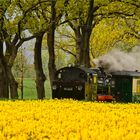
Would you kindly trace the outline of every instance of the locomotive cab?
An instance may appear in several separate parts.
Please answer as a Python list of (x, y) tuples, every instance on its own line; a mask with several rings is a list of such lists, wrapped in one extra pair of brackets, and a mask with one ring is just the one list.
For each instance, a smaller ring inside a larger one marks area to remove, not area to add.
[(52, 84), (52, 98), (59, 98), (57, 99), (66, 98), (71, 98), (79, 100), (84, 100), (82, 99), (91, 100), (95, 100), (97, 95), (97, 74), (93, 71), (91, 69), (78, 67), (66, 67), (59, 69), (56, 73), (55, 78)]
[(97, 77), (98, 81), (97, 79), (97, 86), (98, 84), (97, 89), (97, 101), (111, 101), (113, 100), (113, 96), (111, 94), (111, 81), (112, 75), (110, 74), (105, 73), (104, 69), (100, 67), (92, 70), (96, 71), (97, 75), (98, 75)]

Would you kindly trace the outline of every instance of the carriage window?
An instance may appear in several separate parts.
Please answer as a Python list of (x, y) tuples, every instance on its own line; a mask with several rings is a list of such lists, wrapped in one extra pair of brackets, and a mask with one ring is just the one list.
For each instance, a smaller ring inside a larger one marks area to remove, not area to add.
[(137, 86), (140, 86), (140, 80), (137, 80)]
[(111, 86), (114, 87), (115, 87), (115, 81), (111, 81)]
[(137, 80), (137, 83), (136, 90), (138, 94), (140, 91), (140, 80)]

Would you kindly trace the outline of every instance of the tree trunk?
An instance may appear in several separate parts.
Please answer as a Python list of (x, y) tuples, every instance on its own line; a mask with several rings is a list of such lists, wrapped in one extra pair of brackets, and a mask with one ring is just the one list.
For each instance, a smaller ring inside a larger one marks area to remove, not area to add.
[(76, 21), (79, 22), (78, 26), (73, 22), (69, 22), (69, 24), (74, 31), (75, 32), (76, 40), (76, 49), (77, 57), (79, 60), (79, 65), (85, 67), (90, 67), (90, 48), (89, 46), (90, 38), (93, 26), (92, 23), (94, 18), (93, 14), (94, 10), (94, 0), (88, 0), (89, 4), (88, 11), (87, 10), (88, 15), (89, 16), (85, 17), (86, 21), (84, 24), (80, 17), (81, 13), (79, 13), (79, 19)]
[(18, 83), (15, 79), (14, 77), (11, 69), (13, 68), (10, 67), (8, 65), (6, 69), (8, 78), (10, 89), (10, 95), (11, 99), (17, 99), (18, 97), (18, 90), (17, 92), (18, 87)]
[(0, 98), (9, 98), (8, 84), (7, 77), (6, 76), (6, 72), (4, 67), (3, 62), (0, 57)]
[(76, 33), (75, 31), (76, 39), (76, 50), (77, 64), (84, 67), (90, 67), (90, 58), (89, 54), (90, 50), (89, 46), (90, 36), (90, 32), (92, 31), (88, 31), (88, 28), (87, 30), (84, 26), (84, 28), (82, 28), (82, 32), (81, 34), (80, 29), (77, 28)]
[(49, 56), (48, 68), (49, 70), (49, 75), (51, 87), (52, 87), (52, 82), (54, 78), (56, 70), (55, 62), (55, 58), (54, 45), (54, 41), (55, 27), (55, 20), (56, 16), (55, 5), (56, 2), (55, 1), (51, 1), (51, 12), (52, 16), (51, 19), (51, 23), (50, 28), (47, 34), (47, 41)]
[(10, 57), (6, 55), (5, 56), (6, 61), (5, 64), (7, 74), (10, 90), (10, 95), (11, 99), (17, 99), (18, 97), (18, 82), (16, 81), (12, 72), (12, 67), (14, 63), (15, 59), (17, 55), (17, 52), (18, 50), (16, 46), (14, 46), (10, 53), (11, 54)]
[(44, 33), (43, 34), (37, 37), (36, 36), (36, 41), (34, 51), (35, 55), (34, 56), (34, 60), (36, 75), (36, 85), (37, 95), (38, 99), (42, 99), (45, 98), (45, 92), (44, 83), (46, 79), (45, 75), (43, 71), (42, 64), (41, 52), (42, 40)]
[(80, 65), (81, 65), (80, 61), (81, 59), (80, 60), (81, 56), (80, 58), (81, 53), (81, 49), (82, 45), (81, 46), (82, 40), (80, 32), (80, 28), (78, 28), (75, 30), (76, 42), (76, 61), (75, 65), (79, 66)]
[(85, 66), (85, 67), (89, 67), (91, 66), (90, 63), (90, 52), (89, 54), (90, 50), (90, 45), (89, 47), (90, 38), (93, 26), (92, 23), (94, 18), (93, 14), (94, 6), (94, 0), (89, 0), (88, 15), (86, 22), (84, 25), (84, 26), (81, 27), (82, 34), (82, 38), (83, 44), (82, 42), (83, 47), (80, 49), (82, 49), (81, 52), (81, 64)]
[(3, 44), (0, 40), (0, 98), (9, 98), (8, 83), (6, 72), (4, 63), (3, 58), (4, 60), (3, 51)]
[(4, 98), (4, 71), (2, 61), (0, 57), (0, 98)]
[(90, 39), (90, 32), (85, 26), (82, 32), (82, 37), (81, 41), (82, 41), (80, 49), (81, 49), (80, 54), (80, 65), (84, 66), (85, 67), (90, 67), (90, 53), (89, 55), (90, 49), (89, 45)]
[[(3, 47), (3, 36), (1, 32), (0, 33), (0, 98), (9, 98), (9, 94), (8, 85), (7, 75), (4, 63)], [(3, 28), (4, 18), (2, 17), (0, 17), (1, 22), (0, 23), (0, 30), (4, 29)]]
[(82, 45), (81, 47), (80, 64), (86, 66), (84, 67), (88, 67), (92, 66), (90, 64), (90, 52), (89, 54), (90, 50), (89, 43), (90, 42), (90, 38), (93, 26), (92, 23), (94, 18), (93, 14), (94, 6), (94, 0), (89, 0), (88, 16), (85, 24), (81, 27), (82, 37), (82, 41), (81, 45)]

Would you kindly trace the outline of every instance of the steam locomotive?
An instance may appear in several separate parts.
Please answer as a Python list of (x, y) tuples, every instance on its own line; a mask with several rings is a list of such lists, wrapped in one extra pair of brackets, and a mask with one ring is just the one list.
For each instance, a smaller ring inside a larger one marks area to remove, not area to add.
[(55, 79), (53, 80), (52, 89), (52, 98), (59, 98), (57, 99), (66, 98), (72, 98), (77, 100), (100, 101), (111, 101), (115, 100), (119, 102), (131, 102), (140, 101), (140, 72), (136, 71), (114, 71), (110, 73), (108, 73), (104, 72), (103, 68), (98, 68), (94, 69), (88, 68), (79, 67), (75, 67), (69, 66), (71, 67), (64, 67), (58, 70), (55, 75)]

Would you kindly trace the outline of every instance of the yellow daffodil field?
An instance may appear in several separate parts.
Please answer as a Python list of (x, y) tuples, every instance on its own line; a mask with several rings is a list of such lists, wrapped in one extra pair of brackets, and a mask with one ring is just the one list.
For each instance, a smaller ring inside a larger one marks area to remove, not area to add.
[(41, 100), (9, 101), (0, 101), (0, 140), (60, 140), (140, 140), (140, 104), (134, 104), (130, 103), (126, 104), (112, 103), (106, 103), (90, 102), (69, 100), (63, 99), (65, 100), (47, 100), (39, 101)]

